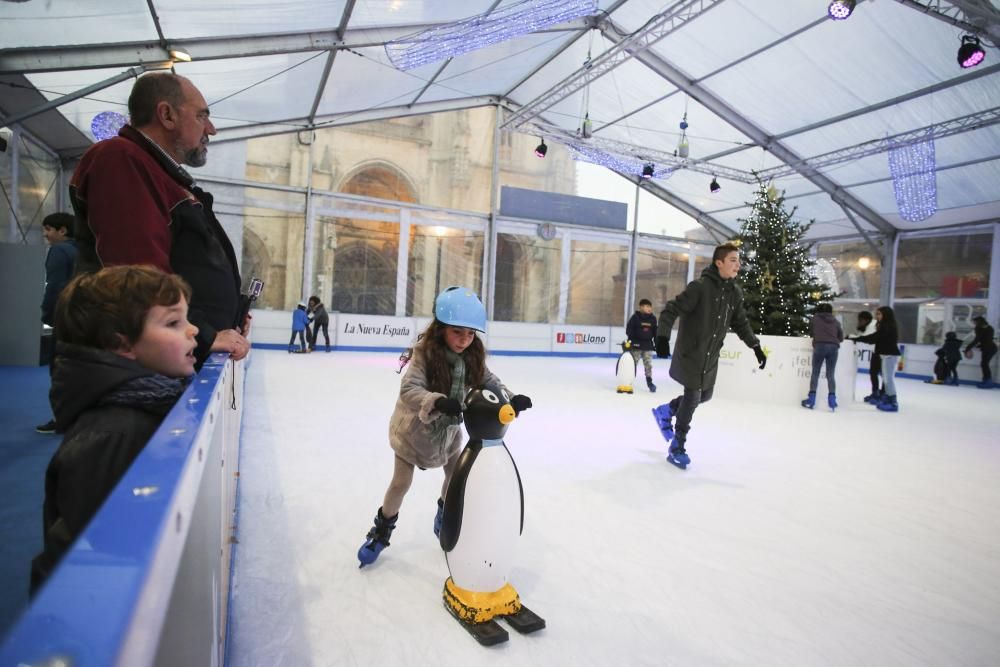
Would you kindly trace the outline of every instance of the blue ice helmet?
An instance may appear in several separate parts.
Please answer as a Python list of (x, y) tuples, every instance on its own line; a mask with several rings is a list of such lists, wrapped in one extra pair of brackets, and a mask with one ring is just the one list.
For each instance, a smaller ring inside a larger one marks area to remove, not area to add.
[(436, 319), (445, 324), (453, 326), (469, 328), (485, 333), (486, 329), (486, 311), (484, 305), (473, 291), (460, 286), (450, 286), (441, 292), (435, 300), (434, 313)]

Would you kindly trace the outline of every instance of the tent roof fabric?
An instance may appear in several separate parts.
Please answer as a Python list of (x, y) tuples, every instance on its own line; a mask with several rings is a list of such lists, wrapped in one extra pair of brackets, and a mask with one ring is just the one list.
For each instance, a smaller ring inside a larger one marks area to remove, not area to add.
[[(193, 80), (209, 101), (221, 141), (490, 104), (532, 116), (519, 130), (534, 133), (535, 122), (573, 137), (587, 109), (597, 137), (671, 155), (678, 146), (680, 118), (687, 114), (690, 154), (703, 169), (681, 168), (651, 190), (700, 219), (735, 229), (755, 186), (718, 174), (723, 190), (704, 203), (712, 166), (750, 172), (806, 161), (774, 181), (806, 219), (815, 219), (814, 238), (857, 233), (852, 216), (866, 233), (990, 222), (1000, 218), (1000, 69), (993, 41), (1000, 32), (1000, 11), (995, 0), (859, 2), (848, 21), (829, 20), (825, 0), (599, 0), (599, 13), (404, 72), (392, 67), (383, 46), (387, 41), (511, 4), (519, 0), (285, 0), (48, 0), (44, 2), (0, 1), (0, 114), (15, 118), (45, 103), (117, 77), (118, 81), (22, 121), (23, 127), (61, 157), (74, 158), (91, 142), (90, 120), (102, 110), (123, 111), (132, 82), (122, 71), (170, 67)], [(923, 222), (908, 222), (899, 216), (885, 151), (811, 169), (808, 159), (929, 126), (940, 126), (971, 114), (980, 121), (936, 141), (938, 214)], [(973, 28), (987, 47), (987, 61), (971, 71), (960, 69), (955, 59), (961, 37)], [(565, 82), (587, 75), (582, 66), (636, 43), (617, 65), (575, 90)], [(171, 63), (170, 49), (187, 50), (193, 61)], [(545, 104), (541, 113), (528, 112), (539, 99)]]

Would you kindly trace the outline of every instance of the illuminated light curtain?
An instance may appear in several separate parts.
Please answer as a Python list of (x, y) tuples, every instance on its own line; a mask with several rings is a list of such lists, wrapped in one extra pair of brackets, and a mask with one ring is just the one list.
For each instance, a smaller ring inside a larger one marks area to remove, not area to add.
[(937, 212), (936, 181), (936, 159), (933, 133), (929, 130), (925, 139), (898, 145), (890, 140), (890, 149), (888, 153), (889, 168), (892, 177), (895, 196), (900, 216), (904, 220), (915, 222), (926, 220)]
[(444, 60), (563, 22), (596, 13), (598, 0), (523, 0), (513, 4), (499, 8), (490, 13), (478, 15), (426, 30), (386, 43), (385, 47), (388, 58), (397, 69), (407, 71), (430, 63)]

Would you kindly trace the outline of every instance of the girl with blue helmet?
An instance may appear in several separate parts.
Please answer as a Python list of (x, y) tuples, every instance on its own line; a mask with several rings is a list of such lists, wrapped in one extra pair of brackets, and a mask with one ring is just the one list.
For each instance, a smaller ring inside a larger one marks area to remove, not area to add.
[[(411, 485), (415, 467), (423, 469), (443, 467), (445, 474), (434, 524), (435, 536), (440, 530), (444, 496), (461, 450), (462, 401), (469, 388), (493, 383), (511, 394), (485, 365), (486, 349), (476, 332), (486, 332), (486, 309), (473, 291), (454, 285), (445, 289), (435, 300), (434, 319), (419, 337), (415, 346), (404, 359), (408, 366), (390, 422), (389, 439), (395, 454), (393, 477), (375, 517), (374, 523), (358, 553), (361, 566), (373, 563), (389, 543), (403, 499)], [(515, 395), (510, 401), (516, 412), (532, 407), (528, 396)]]

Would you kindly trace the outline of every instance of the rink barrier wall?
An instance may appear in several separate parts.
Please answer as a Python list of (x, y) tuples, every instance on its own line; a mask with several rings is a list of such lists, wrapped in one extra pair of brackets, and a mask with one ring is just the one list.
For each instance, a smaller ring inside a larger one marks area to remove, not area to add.
[(224, 664), (238, 473), (239, 440), (241, 431), (245, 374), (250, 357), (240, 362), (229, 361), (225, 354), (215, 354), (208, 360), (98, 512), (0, 646), (0, 665), (69, 665), (81, 667)]
[[(617, 358), (621, 353), (620, 344), (625, 338), (625, 327), (491, 321), (483, 338), (490, 355), (500, 356), (571, 357), (602, 357)], [(330, 313), (329, 331), (331, 348), (340, 351), (365, 351), (398, 353), (411, 346), (430, 321), (429, 317), (400, 317), (335, 313)], [(287, 349), (291, 331), (292, 312), (287, 311), (254, 310), (254, 347), (266, 349)], [(811, 365), (802, 361), (812, 353), (809, 338), (765, 337), (761, 340), (775, 341), (772, 347), (795, 355), (796, 365), (792, 374), (785, 370), (780, 375), (787, 375), (784, 384), (795, 387), (796, 393), (808, 388)], [(897, 377), (926, 380), (932, 378), (936, 346), (905, 344), (902, 370), (897, 373)], [(973, 360), (963, 360), (959, 367), (960, 382), (973, 385), (980, 380), (978, 349)], [(872, 346), (845, 342), (842, 351), (854, 344), (858, 372), (867, 373)], [(747, 348), (731, 334), (727, 339), (724, 351), (734, 355)], [(775, 368), (784, 362), (780, 356), (773, 359)], [(787, 350), (783, 341), (797, 341)], [(317, 342), (322, 350), (323, 337)], [(993, 365), (1000, 364), (1000, 354)], [(770, 363), (766, 370), (774, 372)]]

